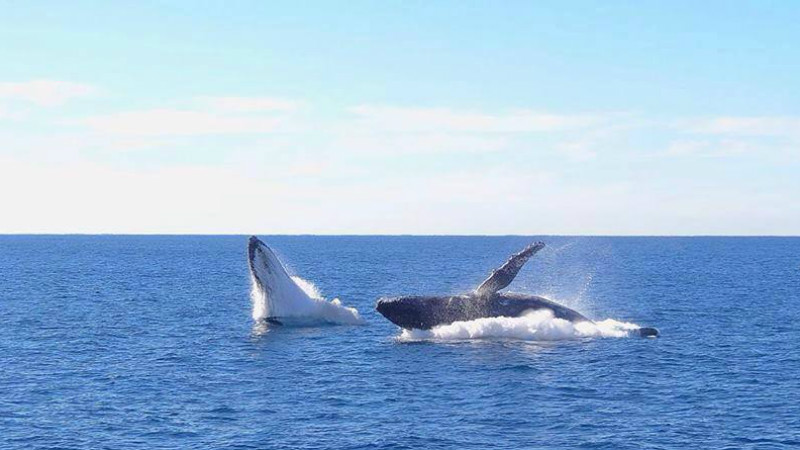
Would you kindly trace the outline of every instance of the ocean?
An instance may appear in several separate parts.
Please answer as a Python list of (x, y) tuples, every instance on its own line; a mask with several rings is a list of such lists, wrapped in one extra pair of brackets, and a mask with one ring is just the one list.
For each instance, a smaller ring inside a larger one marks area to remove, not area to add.
[[(800, 238), (674, 237), (554, 237), (260, 236), (295, 274), (310, 282), (320, 295), (359, 310), (361, 325), (265, 326), (254, 323), (246, 253), (247, 236), (0, 236), (0, 449), (584, 449), (800, 449)], [(601, 322), (658, 327), (662, 336), (653, 340), (618, 334), (549, 333), (535, 326), (521, 330), (500, 322), (437, 333), (404, 333), (373, 310), (377, 298), (403, 294), (454, 294), (471, 290), (510, 255), (536, 239), (548, 245), (526, 265), (508, 289), (547, 296)]]

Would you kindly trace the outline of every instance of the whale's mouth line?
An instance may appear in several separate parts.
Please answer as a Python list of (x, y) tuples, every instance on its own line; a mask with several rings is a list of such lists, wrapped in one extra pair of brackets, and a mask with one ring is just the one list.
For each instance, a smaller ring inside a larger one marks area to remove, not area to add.
[(259, 286), (259, 288), (263, 289), (265, 284), (258, 274), (255, 265), (256, 253), (261, 250), (259, 247), (260, 245), (264, 245), (256, 236), (250, 236), (248, 244), (248, 267), (251, 275), (255, 281)]

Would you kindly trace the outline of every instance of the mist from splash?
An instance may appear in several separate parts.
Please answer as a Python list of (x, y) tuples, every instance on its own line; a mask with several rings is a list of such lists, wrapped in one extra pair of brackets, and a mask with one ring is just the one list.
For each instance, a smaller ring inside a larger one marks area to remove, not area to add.
[[(585, 249), (581, 244), (582, 238), (573, 238), (566, 242), (550, 245), (538, 254), (538, 259), (533, 263), (541, 265), (517, 278), (506, 292), (533, 293), (562, 304), (590, 316), (597, 312), (591, 293), (595, 279), (597, 268), (586, 264), (585, 258), (575, 258), (576, 253)], [(531, 272), (536, 272), (536, 276), (531, 276)]]
[(482, 318), (469, 321), (461, 321), (435, 327), (429, 330), (408, 330), (404, 329), (398, 339), (402, 341), (435, 340), (448, 341), (478, 339), (513, 339), (531, 341), (552, 341), (571, 340), (594, 337), (611, 338), (621, 338), (633, 336), (640, 326), (636, 324), (608, 319), (597, 322), (589, 322), (573, 323), (563, 319), (555, 318), (550, 310), (536, 310), (519, 317), (502, 317)]

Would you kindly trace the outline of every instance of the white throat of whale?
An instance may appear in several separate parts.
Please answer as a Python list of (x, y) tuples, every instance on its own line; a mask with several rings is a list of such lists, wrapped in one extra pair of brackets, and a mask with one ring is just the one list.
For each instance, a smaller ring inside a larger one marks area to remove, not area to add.
[(343, 306), (338, 299), (328, 301), (322, 298), (311, 283), (289, 274), (274, 252), (265, 244), (254, 236), (250, 238), (248, 249), (248, 260), (251, 278), (251, 298), (253, 305), (252, 316), (255, 321), (268, 321), (291, 325), (310, 325), (322, 323), (343, 324), (357, 324), (362, 322), (356, 309)]

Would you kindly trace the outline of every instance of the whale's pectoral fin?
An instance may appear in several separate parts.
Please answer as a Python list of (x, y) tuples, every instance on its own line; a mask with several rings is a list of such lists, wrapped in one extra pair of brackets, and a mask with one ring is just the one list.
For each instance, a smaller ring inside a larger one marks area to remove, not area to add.
[(476, 294), (480, 296), (490, 295), (506, 287), (510, 284), (527, 261), (546, 245), (542, 242), (537, 242), (530, 245), (518, 253), (511, 256), (507, 262), (497, 269), (495, 269), (492, 273), (476, 290)]

